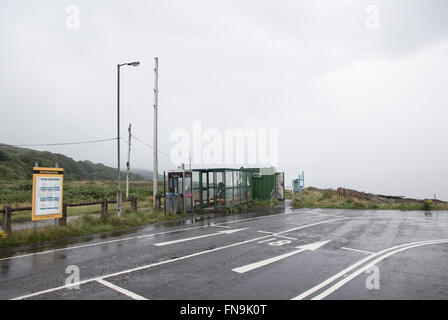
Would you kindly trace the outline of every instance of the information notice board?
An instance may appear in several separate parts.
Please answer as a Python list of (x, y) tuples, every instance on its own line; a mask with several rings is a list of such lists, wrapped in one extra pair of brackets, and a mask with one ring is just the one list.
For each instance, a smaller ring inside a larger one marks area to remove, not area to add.
[(60, 218), (62, 217), (63, 186), (63, 168), (53, 168), (33, 167), (33, 187), (32, 210), (32, 221), (49, 219)]

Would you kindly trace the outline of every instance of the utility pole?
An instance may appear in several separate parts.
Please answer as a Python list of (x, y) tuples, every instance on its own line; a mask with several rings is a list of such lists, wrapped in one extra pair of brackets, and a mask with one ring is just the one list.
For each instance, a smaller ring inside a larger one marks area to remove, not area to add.
[(157, 134), (158, 130), (157, 126), (158, 108), (158, 59), (159, 58), (155, 57), (155, 65), (154, 70), (155, 74), (154, 95), (154, 140), (153, 144), (154, 148), (153, 161), (153, 204), (155, 210), (156, 208), (156, 199), (158, 183), (158, 142), (157, 144), (158, 139)]
[(121, 216), (121, 194), (120, 167), (120, 64), (118, 64), (117, 67), (117, 186), (117, 216)]
[(130, 161), (131, 143), (131, 124), (129, 124), (128, 131), (129, 132), (128, 139), (128, 155), (127, 168), (126, 187), (126, 199), (129, 199), (129, 188), (130, 170)]
[(122, 209), (121, 206), (121, 183), (120, 162), (120, 67), (124, 65), (137, 67), (140, 64), (137, 60), (136, 62), (125, 63), (121, 64), (117, 64), (117, 216), (121, 216)]

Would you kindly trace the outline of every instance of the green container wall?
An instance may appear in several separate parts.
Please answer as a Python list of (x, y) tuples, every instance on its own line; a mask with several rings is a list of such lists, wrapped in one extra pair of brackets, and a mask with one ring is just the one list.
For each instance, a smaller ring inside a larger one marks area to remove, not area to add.
[[(260, 178), (253, 178), (252, 182), (253, 194), (253, 199), (265, 200), (269, 200), (270, 198), (271, 193), (275, 186), (275, 175), (262, 175), (262, 177)], [(259, 173), (261, 169), (257, 168), (250, 168), (251, 172), (255, 173)]]

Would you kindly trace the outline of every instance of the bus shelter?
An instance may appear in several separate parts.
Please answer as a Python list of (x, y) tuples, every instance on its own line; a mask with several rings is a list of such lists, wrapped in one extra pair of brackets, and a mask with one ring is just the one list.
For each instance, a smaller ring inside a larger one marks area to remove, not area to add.
[(226, 209), (240, 205), (249, 203), (252, 199), (252, 175), (250, 170), (242, 168), (238, 169), (222, 168), (215, 168), (211, 169), (196, 169), (192, 170), (193, 196), (193, 200), (194, 208), (205, 208)]

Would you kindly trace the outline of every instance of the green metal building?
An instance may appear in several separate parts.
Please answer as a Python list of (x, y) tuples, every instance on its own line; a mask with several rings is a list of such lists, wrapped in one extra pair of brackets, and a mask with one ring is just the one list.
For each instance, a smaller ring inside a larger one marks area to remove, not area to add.
[(272, 193), (275, 188), (275, 176), (276, 172), (275, 168), (271, 167), (272, 168), (254, 168), (248, 169), (252, 172), (253, 184), (253, 199), (263, 200), (267, 200), (271, 199)]

